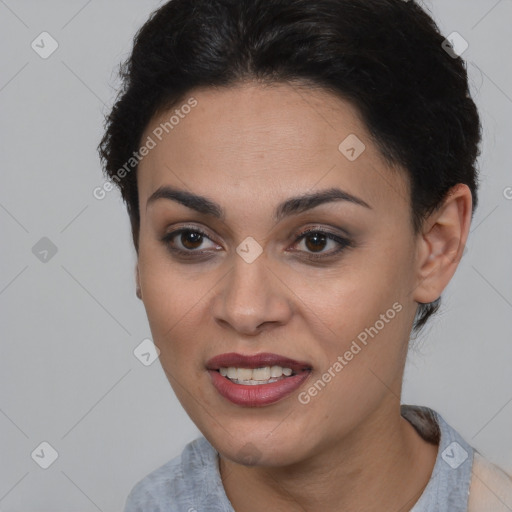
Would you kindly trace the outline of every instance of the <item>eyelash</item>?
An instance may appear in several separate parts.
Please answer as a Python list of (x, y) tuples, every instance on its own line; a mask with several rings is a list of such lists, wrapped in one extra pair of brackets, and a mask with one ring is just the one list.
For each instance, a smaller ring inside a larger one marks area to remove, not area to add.
[[(307, 258), (311, 260), (316, 261), (333, 257), (346, 249), (354, 246), (353, 242), (347, 238), (335, 234), (320, 228), (306, 228), (308, 229), (295, 234), (295, 238), (294, 245), (305, 239), (308, 234), (318, 234), (323, 235), (328, 239), (337, 243), (341, 246), (337, 249), (328, 253), (308, 253)], [(191, 250), (185, 251), (172, 246), (171, 241), (177, 236), (185, 232), (194, 233), (198, 234), (213, 242), (207, 233), (196, 227), (186, 226), (171, 232), (163, 236), (161, 240), (172, 254), (188, 258), (195, 258), (206, 253), (201, 251)], [(304, 252), (302, 251), (293, 251), (296, 252)]]

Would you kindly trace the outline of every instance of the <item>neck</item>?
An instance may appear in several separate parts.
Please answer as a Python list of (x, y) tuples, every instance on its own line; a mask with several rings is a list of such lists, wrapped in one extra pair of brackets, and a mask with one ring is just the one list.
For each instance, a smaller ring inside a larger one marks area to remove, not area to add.
[(237, 512), (261, 512), (266, 506), (274, 508), (280, 504), (288, 511), (326, 512), (344, 510), (374, 512), (385, 510), (410, 511), (422, 493), (430, 478), (437, 454), (437, 447), (423, 440), (411, 424), (400, 415), (400, 405), (395, 402), (392, 413), (388, 407), (377, 411), (360, 425), (349, 435), (334, 443), (330, 441), (327, 446), (319, 448), (313, 457), (291, 466), (281, 467), (248, 467), (234, 463), (224, 458), (220, 457), (220, 470), (226, 494)]

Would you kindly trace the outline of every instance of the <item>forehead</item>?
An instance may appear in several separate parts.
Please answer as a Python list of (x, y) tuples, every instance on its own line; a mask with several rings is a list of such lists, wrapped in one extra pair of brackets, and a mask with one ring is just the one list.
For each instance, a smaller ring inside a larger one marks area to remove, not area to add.
[(385, 207), (392, 203), (403, 202), (406, 209), (409, 200), (405, 173), (390, 169), (373, 143), (356, 109), (348, 102), (326, 91), (288, 83), (269, 85), (247, 83), (227, 88), (205, 88), (192, 90), (178, 105), (154, 117), (148, 125), (142, 138), (142, 142), (152, 139), (154, 146), (140, 162), (137, 175), (140, 201), (142, 211), (148, 198), (158, 187), (170, 184), (204, 195), (234, 201), (242, 201), (247, 208), (262, 193), (280, 198), (317, 189), (340, 187), (376, 206)]

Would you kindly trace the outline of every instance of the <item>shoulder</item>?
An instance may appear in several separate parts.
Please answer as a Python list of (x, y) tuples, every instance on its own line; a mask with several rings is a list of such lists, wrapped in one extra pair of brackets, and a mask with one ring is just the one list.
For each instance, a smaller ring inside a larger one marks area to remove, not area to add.
[(446, 500), (461, 504), (467, 500), (467, 512), (512, 512), (512, 476), (508, 474), (499, 467), (488, 460), (465, 440), (439, 413), (427, 407), (411, 406), (402, 406), (402, 415), (411, 421), (425, 440), (439, 443), (439, 451), (433, 475), (440, 475), (442, 483), (438, 489), (444, 489)]
[(510, 512), (512, 509), (512, 476), (506, 473), (500, 468), (492, 463), (482, 456), (479, 452), (475, 450), (474, 455), (473, 467), (468, 504), (468, 512)]
[(198, 490), (208, 484), (206, 480), (214, 469), (214, 450), (203, 436), (186, 445), (181, 455), (174, 458), (150, 473), (134, 485), (127, 498), (124, 512), (144, 512), (150, 510), (154, 512), (168, 512), (193, 510)]

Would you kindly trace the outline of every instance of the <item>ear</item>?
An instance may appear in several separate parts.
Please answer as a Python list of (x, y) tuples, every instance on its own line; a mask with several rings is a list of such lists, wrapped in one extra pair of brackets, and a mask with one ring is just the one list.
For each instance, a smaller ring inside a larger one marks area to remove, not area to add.
[(137, 262), (135, 268), (136, 292), (136, 296), (140, 299), (142, 300), (142, 295), (140, 281), (140, 276), (139, 271), (138, 264)]
[(458, 184), (450, 189), (441, 207), (429, 216), (424, 222), (422, 232), (418, 239), (417, 252), (417, 271), (416, 286), (412, 295), (415, 301), (419, 303), (429, 303), (438, 299), (454, 274), (462, 257), (469, 232), (472, 215), (472, 200), (471, 191), (466, 184)]

